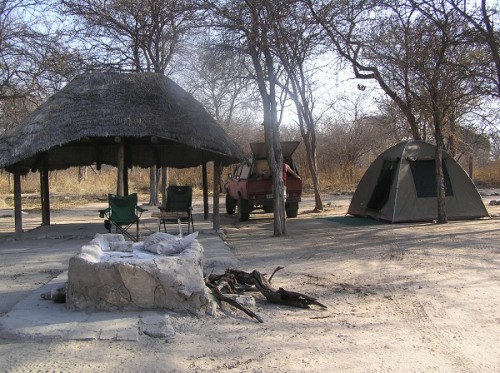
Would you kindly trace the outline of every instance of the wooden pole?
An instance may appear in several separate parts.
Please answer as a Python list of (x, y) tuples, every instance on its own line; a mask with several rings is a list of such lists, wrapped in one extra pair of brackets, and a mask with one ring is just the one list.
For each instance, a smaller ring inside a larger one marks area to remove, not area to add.
[(48, 155), (44, 153), (43, 157), (42, 166), (40, 170), (40, 186), (41, 198), (42, 220), (42, 225), (50, 225), (50, 203), (49, 182), (48, 159)]
[(14, 200), (15, 230), (15, 234), (18, 239), (20, 237), (23, 230), (22, 227), (22, 203), (21, 196), (22, 198), (21, 187), (21, 178), (20, 173), (17, 168), (14, 173)]
[(214, 170), (213, 203), (213, 229), (217, 231), (220, 227), (220, 218), (219, 197), (220, 193), (221, 165), (219, 161), (214, 161)]
[(129, 196), (129, 181), (128, 168), (124, 163), (123, 171), (122, 176), (123, 174), (123, 195), (127, 196), (128, 194)]
[(208, 197), (209, 199), (208, 192), (208, 182), (207, 169), (207, 165), (205, 162), (202, 166), (202, 170), (203, 190), (203, 196), (204, 216), (204, 220), (208, 220), (209, 218), (209, 214)]
[(119, 140), (115, 139), (115, 141), (119, 141), (117, 160), (118, 159), (117, 169), (118, 167), (117, 174), (118, 172), (117, 179), (117, 192), (116, 194), (120, 196), (124, 196), (124, 179), (125, 157), (125, 150), (124, 143)]
[(165, 208), (167, 203), (167, 190), (169, 173), (168, 171), (168, 167), (162, 167), (161, 170), (161, 192), (162, 200), (161, 205), (164, 209)]

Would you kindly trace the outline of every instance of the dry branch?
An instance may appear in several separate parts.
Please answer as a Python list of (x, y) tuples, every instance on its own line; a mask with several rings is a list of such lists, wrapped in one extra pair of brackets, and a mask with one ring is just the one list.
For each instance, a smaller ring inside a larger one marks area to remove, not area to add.
[(251, 317), (257, 319), (260, 323), (264, 323), (263, 319), (252, 311), (242, 305), (235, 300), (226, 296), (220, 292), (219, 288), (214, 288), (212, 292), (213, 292), (214, 296), (220, 301), (223, 301), (233, 306), (234, 307), (239, 309)]
[(304, 308), (310, 308), (310, 305), (316, 305), (326, 309), (327, 307), (316, 300), (317, 299), (297, 292), (289, 291), (282, 288), (275, 290), (264, 276), (255, 270), (251, 273), (256, 286), (259, 290), (266, 298), (271, 303), (288, 305), (290, 306)]
[(276, 272), (285, 267), (277, 267), (268, 280), (265, 275), (255, 270), (250, 273), (239, 270), (230, 269), (221, 275), (209, 275), (205, 280), (208, 287), (211, 288), (214, 295), (219, 301), (223, 301), (239, 309), (260, 322), (263, 322), (261, 318), (252, 311), (242, 305), (235, 300), (224, 295), (244, 292), (254, 288), (262, 293), (269, 303), (280, 304), (302, 308), (310, 308), (311, 305), (316, 305), (323, 308), (328, 308), (319, 302), (314, 298), (301, 293), (286, 290), (281, 287), (277, 290), (271, 286), (270, 280)]

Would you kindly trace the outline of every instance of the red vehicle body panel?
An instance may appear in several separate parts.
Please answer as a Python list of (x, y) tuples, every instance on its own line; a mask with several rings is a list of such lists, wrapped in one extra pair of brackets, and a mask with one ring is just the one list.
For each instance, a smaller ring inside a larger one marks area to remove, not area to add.
[[(250, 162), (238, 165), (225, 186), (227, 195), (226, 203), (234, 204), (238, 201), (245, 203), (245, 208), (249, 212), (255, 209), (262, 208), (266, 211), (272, 211), (273, 205), (273, 195), (272, 180), (267, 162), (264, 152), (264, 143), (252, 143), (251, 145), (254, 156)], [(287, 214), (292, 211), (291, 215), (295, 218), (298, 207), (298, 203), (301, 199), (302, 189), (302, 180), (289, 175), (284, 176), (287, 197), (286, 204), (292, 210), (287, 210)], [(299, 144), (299, 142), (282, 142), (282, 147), (284, 160), (297, 175), (298, 172), (291, 156)], [(233, 210), (226, 206), (228, 213)]]

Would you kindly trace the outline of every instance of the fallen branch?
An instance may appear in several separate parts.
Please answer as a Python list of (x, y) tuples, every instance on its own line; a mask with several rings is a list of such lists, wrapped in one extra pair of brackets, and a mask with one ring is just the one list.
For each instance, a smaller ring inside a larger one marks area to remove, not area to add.
[(219, 288), (214, 288), (213, 291), (214, 296), (220, 301), (223, 301), (233, 306), (234, 307), (239, 309), (245, 313), (249, 316), (256, 319), (257, 320), (261, 323), (264, 323), (263, 319), (252, 311), (242, 305), (235, 300), (226, 296), (220, 292)]
[(316, 305), (322, 308), (328, 308), (319, 302), (314, 298), (301, 293), (286, 290), (280, 287), (276, 290), (271, 284), (271, 280), (276, 273), (285, 267), (278, 266), (273, 272), (268, 281), (265, 275), (255, 270), (250, 273), (239, 270), (230, 269), (221, 275), (210, 275), (205, 278), (206, 285), (211, 289), (213, 294), (219, 301), (223, 301), (241, 310), (251, 317), (256, 319), (262, 323), (263, 321), (258, 315), (233, 299), (224, 294), (231, 294), (240, 293), (251, 290), (258, 290), (271, 303), (303, 308), (310, 308), (311, 305)]
[(235, 294), (237, 285), (238, 278), (241, 280), (248, 279), (248, 276), (244, 276), (245, 273), (241, 271), (229, 270), (222, 275), (211, 275), (204, 280), (208, 287), (212, 289), (212, 293), (220, 302), (224, 301), (234, 307), (241, 310), (249, 316), (256, 319), (261, 323), (263, 323), (262, 318), (250, 310), (233, 299), (224, 295), (223, 291), (230, 294)]
[(315, 298), (296, 292), (286, 290), (282, 288), (275, 290), (267, 279), (255, 269), (252, 273), (255, 285), (270, 303), (281, 304), (303, 308), (310, 308), (311, 305), (316, 305), (323, 308), (328, 308), (319, 302)]

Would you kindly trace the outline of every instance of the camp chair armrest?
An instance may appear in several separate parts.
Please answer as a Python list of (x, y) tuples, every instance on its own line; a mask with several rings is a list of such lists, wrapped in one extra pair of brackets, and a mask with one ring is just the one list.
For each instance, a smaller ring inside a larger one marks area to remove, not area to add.
[(108, 207), (109, 208), (99, 210), (99, 214), (100, 218), (104, 218), (106, 215), (106, 218), (108, 214), (111, 209)]
[(136, 207), (136, 214), (138, 217), (139, 218), (141, 217), (143, 212), (147, 211), (148, 210), (141, 207), (137, 206)]

